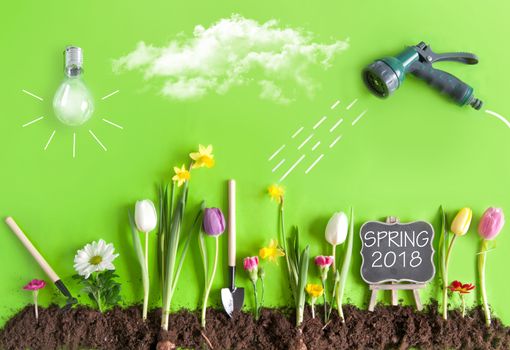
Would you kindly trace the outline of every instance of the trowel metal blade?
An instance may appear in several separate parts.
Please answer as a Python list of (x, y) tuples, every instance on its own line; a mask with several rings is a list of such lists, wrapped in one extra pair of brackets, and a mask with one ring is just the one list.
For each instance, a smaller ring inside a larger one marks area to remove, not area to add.
[(244, 302), (244, 288), (238, 288), (231, 290), (228, 288), (222, 288), (221, 291), (221, 295), (222, 303), (227, 314), (231, 317), (235, 311), (239, 311), (242, 309)]

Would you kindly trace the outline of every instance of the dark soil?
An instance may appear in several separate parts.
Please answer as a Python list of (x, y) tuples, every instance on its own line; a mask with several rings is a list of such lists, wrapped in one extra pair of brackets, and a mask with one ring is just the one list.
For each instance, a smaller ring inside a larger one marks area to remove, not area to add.
[(307, 309), (302, 330), (294, 328), (292, 311), (269, 309), (262, 310), (260, 319), (257, 323), (249, 313), (239, 313), (231, 320), (220, 310), (209, 310), (206, 330), (201, 330), (197, 313), (183, 310), (171, 315), (168, 333), (159, 332), (160, 310), (154, 310), (145, 324), (141, 318), (141, 308), (133, 306), (126, 309), (116, 308), (104, 314), (81, 306), (67, 311), (55, 306), (40, 310), (39, 324), (35, 322), (33, 306), (27, 306), (11, 319), (0, 332), (0, 347), (5, 350), (16, 349), (155, 349), (158, 341), (167, 339), (181, 348), (192, 349), (209, 349), (208, 342), (215, 349), (300, 349), (304, 343), (309, 350), (324, 349), (406, 349), (412, 347), (423, 349), (510, 349), (510, 327), (505, 327), (497, 318), (489, 329), (485, 325), (482, 311), (478, 308), (473, 310), (464, 318), (456, 311), (449, 312), (449, 321), (443, 320), (434, 304), (423, 312), (417, 312), (412, 307), (398, 306), (378, 306), (372, 313), (349, 305), (345, 307), (346, 323), (341, 323), (337, 315), (333, 314), (331, 322), (325, 327), (320, 318), (311, 319)]

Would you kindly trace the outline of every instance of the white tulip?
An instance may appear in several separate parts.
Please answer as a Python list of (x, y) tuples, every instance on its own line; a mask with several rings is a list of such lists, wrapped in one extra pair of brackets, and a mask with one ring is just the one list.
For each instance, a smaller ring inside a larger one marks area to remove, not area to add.
[(325, 237), (328, 242), (332, 245), (333, 249), (333, 263), (332, 268), (334, 272), (336, 269), (336, 246), (343, 243), (346, 239), (348, 230), (348, 226), (349, 224), (347, 215), (344, 212), (334, 213), (327, 225), (325, 233)]
[(157, 215), (155, 207), (151, 200), (146, 199), (146, 200), (137, 201), (135, 208), (135, 223), (139, 231), (146, 233), (150, 232), (156, 228), (157, 224)]
[(348, 229), (348, 219), (347, 215), (343, 212), (339, 212), (334, 214), (329, 221), (326, 228), (325, 235), (326, 240), (333, 246), (341, 244), (346, 240)]

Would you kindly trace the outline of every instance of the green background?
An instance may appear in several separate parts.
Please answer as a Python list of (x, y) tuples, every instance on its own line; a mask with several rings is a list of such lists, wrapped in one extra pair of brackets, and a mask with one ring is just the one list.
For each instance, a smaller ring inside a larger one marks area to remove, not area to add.
[[(324, 159), (307, 175), (303, 174), (313, 155), (308, 146), (306, 159), (283, 183), (287, 191), (287, 223), (298, 224), (313, 256), (330, 251), (323, 238), (325, 225), (333, 212), (355, 207), (357, 233), (362, 222), (396, 214), (402, 221), (429, 220), (438, 228), (438, 205), (445, 205), (450, 216), (465, 205), (474, 209), (474, 222), (469, 233), (458, 240), (452, 256), (450, 278), (476, 283), (475, 255), (480, 243), (475, 227), (486, 206), (500, 206), (510, 214), (509, 177), (510, 130), (501, 122), (482, 111), (457, 107), (420, 81), (410, 77), (396, 94), (384, 102), (370, 95), (360, 80), (360, 69), (375, 58), (399, 53), (404, 47), (425, 40), (437, 51), (469, 51), (480, 55), (477, 67), (445, 62), (437, 65), (471, 84), (488, 109), (510, 117), (507, 86), (510, 49), (504, 42), (510, 35), (508, 23), (509, 1), (431, 1), (414, 5), (400, 1), (221, 1), (90, 1), (77, 5), (64, 1), (24, 1), (5, 3), (0, 15), (1, 131), (0, 215), (12, 215), (76, 295), (80, 290), (71, 281), (74, 252), (86, 243), (101, 238), (113, 243), (121, 256), (115, 261), (123, 286), (125, 304), (142, 300), (140, 276), (127, 225), (126, 209), (138, 199), (156, 197), (155, 184), (170, 178), (172, 166), (186, 161), (187, 154), (200, 144), (214, 144), (217, 166), (210, 170), (202, 169), (193, 174), (190, 208), (196, 207), (201, 199), (226, 209), (226, 179), (235, 178), (238, 182), (238, 258), (254, 254), (275, 235), (277, 206), (265, 196), (266, 187), (280, 178), (281, 172), (270, 172), (275, 164), (267, 159), (284, 142), (289, 162), (299, 154), (291, 150), (299, 140), (289, 137), (300, 125), (309, 130), (322, 115), (329, 116), (322, 129)], [(137, 72), (112, 73), (112, 60), (133, 51), (139, 41), (162, 46), (181, 32), (189, 36), (197, 23), (206, 27), (234, 13), (263, 22), (276, 18), (282, 27), (300, 27), (315, 34), (317, 42), (350, 39), (350, 49), (337, 55), (330, 70), (314, 70), (313, 77), (322, 87), (312, 98), (303, 94), (287, 106), (259, 99), (257, 86), (236, 87), (223, 95), (210, 94), (194, 102), (173, 101), (159, 95)], [(84, 48), (86, 79), (98, 102), (94, 118), (77, 130), (77, 157), (72, 159), (72, 129), (61, 125), (52, 115), (51, 99), (62, 78), (62, 49), (70, 43)], [(32, 299), (21, 287), (31, 279), (46, 277), (6, 226), (0, 224), (0, 324)], [(489, 254), (487, 274), (490, 304), (507, 325), (510, 321), (507, 270), (510, 247), (510, 229), (506, 227), (498, 240), (498, 248)], [(197, 308), (203, 286), (197, 241), (194, 241), (174, 301), (174, 307)], [(267, 265), (267, 305), (285, 305), (291, 303), (281, 260), (280, 265)], [(360, 243), (356, 235), (353, 266), (346, 292), (347, 301), (366, 307), (369, 290), (359, 277)], [(221, 259), (210, 302), (219, 306), (219, 288), (226, 286), (226, 234), (221, 239)], [(328, 128), (340, 115), (346, 120), (338, 129), (345, 137), (333, 148), (328, 150)], [(39, 293), (44, 304), (63, 301), (53, 286)], [(432, 282), (421, 299), (438, 298), (440, 289)], [(159, 306), (157, 282), (153, 277), (151, 305)], [(87, 133), (92, 129), (109, 150), (105, 153)], [(24, 129), (20, 126), (42, 114), (47, 118)], [(237, 283), (250, 288), (247, 276), (240, 270)], [(100, 121), (105, 117), (125, 127), (122, 131)], [(23, 88), (44, 97), (43, 103), (21, 92)], [(364, 109), (367, 113), (354, 128), (349, 123)], [(118, 88), (121, 92), (102, 102), (99, 98)], [(42, 150), (53, 130), (57, 132), (47, 151)], [(348, 113), (344, 107), (355, 98), (360, 99)], [(253, 305), (249, 288), (245, 305), (249, 308)], [(470, 304), (477, 300), (477, 293), (467, 296)], [(338, 98), (341, 102), (334, 111), (329, 108)], [(309, 277), (318, 282), (314, 266)]]

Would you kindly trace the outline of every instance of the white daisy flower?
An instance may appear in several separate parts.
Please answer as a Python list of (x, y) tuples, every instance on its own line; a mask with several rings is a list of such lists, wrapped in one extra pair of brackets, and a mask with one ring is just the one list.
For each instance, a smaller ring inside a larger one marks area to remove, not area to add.
[(88, 279), (93, 272), (100, 272), (106, 270), (116, 270), (112, 262), (120, 254), (114, 254), (114, 247), (112, 243), (107, 244), (102, 238), (98, 242), (95, 241), (86, 245), (83, 249), (77, 251), (74, 260), (74, 268), (78, 274)]

